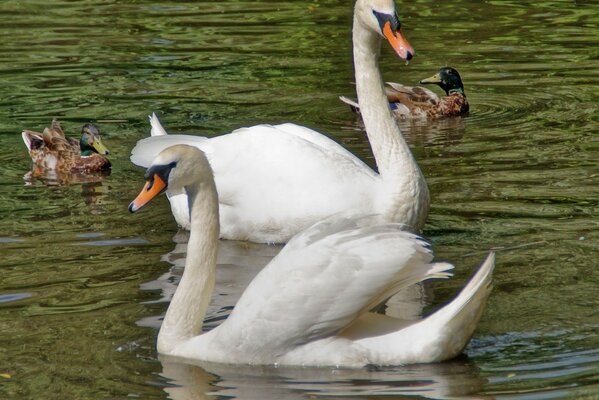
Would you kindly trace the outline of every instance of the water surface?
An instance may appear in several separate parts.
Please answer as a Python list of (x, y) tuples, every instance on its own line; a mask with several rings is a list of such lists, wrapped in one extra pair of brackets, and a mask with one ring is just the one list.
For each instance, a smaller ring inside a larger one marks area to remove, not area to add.
[[(0, 252), (0, 398), (221, 398), (266, 399), (331, 397), (368, 398), (411, 396), (436, 399), (461, 397), (510, 399), (595, 398), (599, 395), (599, 275), (597, 267), (599, 186), (596, 162), (599, 157), (599, 15), (594, 1), (412, 1), (397, 6), (405, 31), (418, 54), (409, 66), (399, 62), (387, 47), (381, 53), (385, 79), (413, 84), (447, 64), (461, 72), (472, 108), (468, 118), (430, 123), (406, 123), (401, 125), (427, 178), (432, 194), (432, 209), (424, 234), (433, 244), (437, 258), (457, 265), (455, 279), (434, 283), (427, 312), (452, 297), (491, 248), (498, 252), (494, 291), (486, 313), (464, 357), (444, 364), (358, 370), (190, 365), (159, 358), (154, 348), (158, 324), (180, 275), (186, 236), (178, 234), (164, 198), (140, 214), (130, 215), (126, 207), (142, 186), (142, 171), (128, 163), (128, 153), (137, 140), (148, 134), (147, 115), (155, 110), (172, 133), (191, 133), (211, 136), (256, 123), (294, 121), (326, 132), (372, 166), (373, 160), (360, 124), (336, 96), (353, 96), (350, 32), (352, 6), (346, 1), (227, 1), (221, 2), (5, 1), (1, 3), (0, 79), (4, 90), (0, 100)], [(21, 129), (42, 130), (54, 116), (60, 118), (67, 133), (76, 137), (83, 122), (96, 121), (111, 152), (112, 174), (99, 181), (60, 186), (22, 179), (31, 166), (20, 137)], [(247, 282), (280, 248), (226, 241), (221, 250), (217, 292), (207, 320), (208, 328), (216, 326), (228, 313)]]

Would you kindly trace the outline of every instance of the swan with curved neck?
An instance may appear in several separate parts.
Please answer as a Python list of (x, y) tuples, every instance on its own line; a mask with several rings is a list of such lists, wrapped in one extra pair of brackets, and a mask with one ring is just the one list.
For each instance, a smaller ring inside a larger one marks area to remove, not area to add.
[[(220, 200), (221, 238), (267, 242), (283, 242), (312, 224), (334, 214), (343, 213), (347, 215), (380, 214), (382, 222), (399, 222), (418, 233), (423, 227), (429, 210), (429, 194), (425, 180), (388, 107), (378, 64), (381, 41), (385, 38), (402, 59), (411, 59), (413, 50), (403, 36), (393, 0), (357, 0), (355, 7), (353, 29), (355, 76), (358, 94), (367, 133), (378, 168), (378, 174), (340, 145), (322, 134), (305, 127), (289, 123), (274, 126), (261, 125), (240, 129), (228, 134), (211, 138), (183, 135), (168, 135), (155, 116), (151, 117), (153, 137), (140, 140), (132, 152), (131, 160), (136, 164), (147, 168), (160, 151), (175, 144), (189, 144), (197, 147), (205, 152), (213, 168)], [(187, 194), (170, 190), (169, 198), (173, 212), (180, 226), (190, 229)]]
[(176, 145), (161, 152), (146, 173), (147, 183), (128, 209), (135, 213), (163, 191), (186, 189), (190, 199), (191, 229), (184, 273), (167, 311), (158, 335), (157, 348), (160, 353), (197, 360), (226, 363), (361, 367), (369, 364), (392, 365), (441, 361), (457, 356), (466, 346), (484, 310), (490, 292), (494, 256), (490, 255), (476, 274), (453, 301), (425, 319), (406, 321), (368, 312), (402, 288), (432, 278), (446, 278), (453, 267), (448, 263), (432, 263), (432, 255), (425, 242), (413, 234), (401, 230), (401, 224), (370, 225), (370, 218), (339, 218), (317, 223), (294, 237), (281, 251), (249, 284), (228, 318), (221, 325), (206, 333), (202, 333), (202, 324), (215, 284), (216, 262), (219, 232), (219, 203), (211, 168), (206, 156), (197, 148), (185, 145)]

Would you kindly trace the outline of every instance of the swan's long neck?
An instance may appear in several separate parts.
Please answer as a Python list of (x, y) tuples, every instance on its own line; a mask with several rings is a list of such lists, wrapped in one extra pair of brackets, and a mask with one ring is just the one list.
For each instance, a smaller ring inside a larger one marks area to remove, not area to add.
[(381, 212), (393, 220), (404, 220), (416, 230), (420, 230), (428, 212), (428, 190), (424, 177), (403, 136), (392, 114), (386, 97), (378, 63), (382, 36), (362, 26), (357, 16), (354, 16), (353, 33), (355, 75), (356, 87), (360, 110), (381, 178), (385, 187), (385, 203)]
[(176, 345), (201, 333), (203, 322), (215, 284), (215, 274), (219, 232), (219, 219), (217, 194), (213, 179), (210, 177), (197, 184), (186, 186), (191, 210), (191, 229), (184, 272), (177, 289), (172, 299), (161, 326), (157, 342), (158, 353), (168, 354)]

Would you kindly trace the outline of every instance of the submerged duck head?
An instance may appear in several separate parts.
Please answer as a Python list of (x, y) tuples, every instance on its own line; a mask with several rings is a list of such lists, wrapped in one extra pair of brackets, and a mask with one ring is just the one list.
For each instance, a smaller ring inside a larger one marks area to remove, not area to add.
[(453, 68), (449, 67), (444, 67), (440, 69), (438, 73), (428, 78), (424, 79), (419, 82), (422, 84), (436, 84), (444, 90), (447, 95), (454, 93), (458, 93), (465, 94), (463, 84), (460, 76), (457, 70)]
[(94, 124), (88, 123), (83, 126), (82, 129), (80, 142), (81, 156), (88, 156), (94, 153), (98, 153), (104, 155), (109, 154), (109, 150), (105, 147), (101, 140), (99, 130)]

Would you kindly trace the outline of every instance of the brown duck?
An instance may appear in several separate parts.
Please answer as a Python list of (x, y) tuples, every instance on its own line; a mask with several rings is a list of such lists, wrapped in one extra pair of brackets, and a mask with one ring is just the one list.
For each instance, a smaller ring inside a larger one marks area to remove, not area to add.
[(54, 171), (59, 174), (80, 173), (88, 173), (108, 170), (111, 166), (110, 162), (104, 155), (109, 153), (108, 149), (104, 146), (100, 138), (99, 130), (92, 124), (85, 124), (82, 129), (82, 134), (80, 140), (66, 138), (59, 122), (55, 118), (49, 128), (45, 128), (43, 133), (25, 130), (21, 133), (33, 162), (33, 171), (42, 174), (47, 171)]
[[(436, 84), (444, 90), (446, 95), (440, 98), (437, 94), (426, 88), (405, 86), (397, 83), (387, 82), (385, 88), (390, 107), (395, 117), (399, 119), (422, 118), (434, 119), (448, 117), (464, 115), (468, 113), (469, 107), (461, 78), (457, 70), (450, 67), (442, 67), (438, 73), (429, 78), (421, 80), (420, 84)], [(341, 96), (341, 100), (350, 105), (355, 112), (359, 111), (359, 106), (356, 102)]]

